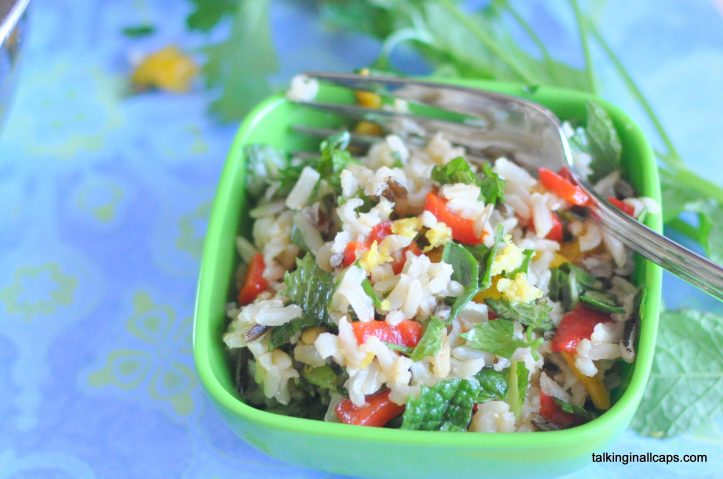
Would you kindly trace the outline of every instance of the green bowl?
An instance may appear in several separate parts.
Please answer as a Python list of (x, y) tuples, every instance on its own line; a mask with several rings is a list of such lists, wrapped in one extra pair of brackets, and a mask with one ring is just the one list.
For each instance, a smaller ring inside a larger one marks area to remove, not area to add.
[[(247, 116), (237, 133), (220, 180), (208, 226), (200, 272), (195, 313), (193, 346), (196, 366), (204, 387), (230, 427), (244, 440), (270, 456), (291, 464), (352, 476), (409, 478), (436, 477), (456, 477), (541, 478), (562, 475), (591, 463), (591, 452), (603, 450), (627, 427), (641, 400), (650, 372), (658, 324), (661, 293), (661, 269), (638, 258), (634, 280), (645, 290), (637, 360), (625, 373), (627, 385), (610, 410), (589, 423), (562, 431), (527, 433), (465, 433), (414, 431), (354, 426), (283, 416), (259, 410), (243, 403), (235, 391), (224, 345), (221, 338), (227, 324), (224, 309), (229, 297), (236, 262), (235, 236), (250, 227), (245, 202), (245, 175), (243, 146), (252, 143), (265, 143), (286, 151), (315, 148), (319, 144), (290, 131), (288, 125), (336, 126), (337, 122), (332, 116), (295, 106), (279, 95), (265, 101)], [(652, 149), (639, 127), (618, 108), (596, 98), (610, 114), (620, 135), (624, 154), (624, 173), (639, 194), (660, 201), (658, 173)], [(479, 81), (458, 83), (483, 89), (528, 98), (549, 108), (563, 119), (576, 121), (585, 120), (585, 102), (592, 96), (578, 92), (541, 87), (531, 92), (516, 84)], [(351, 103), (351, 94), (332, 87), (322, 87), (320, 97)], [(649, 214), (644, 222), (654, 230), (661, 232), (661, 215)]]

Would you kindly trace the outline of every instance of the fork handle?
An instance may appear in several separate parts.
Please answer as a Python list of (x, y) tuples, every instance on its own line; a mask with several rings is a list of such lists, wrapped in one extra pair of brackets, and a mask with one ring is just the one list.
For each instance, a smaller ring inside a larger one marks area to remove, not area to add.
[(597, 194), (589, 184), (585, 184), (586, 189), (592, 195), (594, 200), (589, 208), (593, 217), (598, 219), (601, 227), (607, 232), (633, 250), (670, 272), (681, 278), (720, 301), (723, 301), (723, 269), (708, 259), (691, 251), (677, 243), (653, 231), (616, 208), (610, 206), (601, 196)]

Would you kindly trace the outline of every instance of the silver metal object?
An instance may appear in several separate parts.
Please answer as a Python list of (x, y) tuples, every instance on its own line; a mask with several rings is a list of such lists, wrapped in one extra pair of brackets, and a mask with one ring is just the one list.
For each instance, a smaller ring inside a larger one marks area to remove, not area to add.
[(15, 74), (22, 44), (25, 40), (27, 28), (27, 10), (30, 0), (0, 0), (0, 126), (9, 103), (15, 79)]
[[(314, 102), (297, 102), (306, 106), (347, 117), (371, 119), (391, 128), (393, 122), (408, 121), (423, 136), (442, 131), (452, 142), (480, 152), (501, 150), (513, 152), (514, 160), (536, 174), (540, 166), (556, 171), (567, 166), (578, 183), (592, 199), (588, 208), (592, 218), (596, 219), (604, 230), (633, 250), (719, 300), (723, 301), (723, 268), (648, 228), (609, 204), (606, 199), (600, 196), (585, 179), (576, 174), (571, 150), (558, 118), (546, 108), (519, 98), (461, 86), (388, 76), (372, 76), (319, 72), (310, 72), (307, 77), (357, 90), (375, 91), (401, 99), (416, 107), (414, 113), (365, 108), (357, 106)], [(298, 131), (315, 136), (321, 135), (321, 130), (297, 127)], [(353, 138), (359, 143), (368, 143), (368, 138)]]

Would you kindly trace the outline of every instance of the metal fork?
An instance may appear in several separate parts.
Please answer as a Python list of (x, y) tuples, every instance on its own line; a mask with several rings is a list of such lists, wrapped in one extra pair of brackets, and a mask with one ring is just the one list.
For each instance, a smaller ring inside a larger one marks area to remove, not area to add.
[[(405, 139), (413, 145), (422, 146), (424, 138), (440, 131), (454, 144), (464, 146), (477, 161), (489, 160), (504, 155), (510, 157), (536, 175), (541, 166), (556, 171), (563, 167), (569, 168), (575, 180), (592, 199), (589, 205), (590, 217), (595, 219), (605, 231), (636, 252), (723, 302), (723, 269), (709, 260), (685, 248), (679, 244), (653, 231), (611, 205), (576, 171), (571, 150), (558, 118), (550, 111), (540, 105), (515, 97), (462, 86), (389, 76), (373, 76), (320, 72), (305, 73), (310, 78), (355, 90), (379, 92), (386, 97), (403, 100), (415, 110), (370, 108), (349, 104), (327, 103), (315, 101), (299, 101), (298, 104), (352, 119), (367, 119), (381, 125), (388, 131), (397, 131), (404, 122), (413, 132)], [(335, 130), (296, 125), (297, 132), (317, 137), (326, 137)], [(352, 135), (352, 142), (367, 146), (380, 138), (361, 135)]]

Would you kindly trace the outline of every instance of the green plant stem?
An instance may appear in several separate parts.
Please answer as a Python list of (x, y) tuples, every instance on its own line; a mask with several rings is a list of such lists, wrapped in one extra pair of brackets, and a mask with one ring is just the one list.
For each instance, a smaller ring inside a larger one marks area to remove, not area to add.
[(589, 46), (587, 20), (582, 14), (578, 4), (577, 0), (570, 0), (570, 3), (573, 9), (578, 31), (585, 63), (585, 72), (587, 77), (588, 87), (592, 93), (596, 94), (598, 90)]
[(544, 43), (531, 26), (517, 10), (506, 0), (501, 0), (500, 4), (510, 15), (525, 32), (533, 43), (536, 45), (543, 57), (547, 66), (548, 72), (553, 80), (557, 82), (559, 80), (556, 69), (554, 66), (555, 62)]
[(674, 218), (666, 223), (666, 227), (674, 230), (697, 242), (699, 239), (699, 230), (695, 227), (686, 222), (679, 218)]
[(452, 15), (486, 47), (503, 62), (507, 65), (525, 82), (530, 84), (534, 84), (538, 83), (537, 79), (524, 68), (511, 58), (505, 54), (504, 50), (483, 30), (478, 27), (471, 19), (470, 15), (463, 12), (452, 4), (447, 0), (441, 0), (440, 5)]
[(671, 171), (668, 173), (673, 177), (673, 181), (687, 185), (723, 205), (723, 188), (712, 182), (703, 178), (683, 165), (675, 165), (670, 167)]
[(661, 139), (668, 150), (669, 154), (661, 157), (662, 161), (672, 167), (684, 167), (684, 164), (678, 152), (651, 106), (621, 61), (600, 33), (594, 23), (588, 20), (587, 24), (590, 32), (608, 57), (620, 75), (623, 81), (630, 90), (648, 116)]

